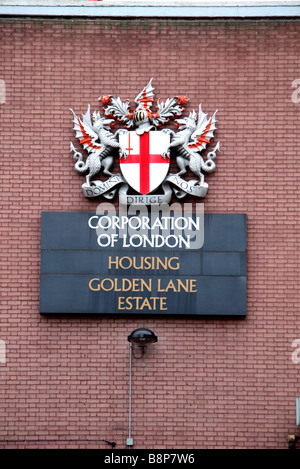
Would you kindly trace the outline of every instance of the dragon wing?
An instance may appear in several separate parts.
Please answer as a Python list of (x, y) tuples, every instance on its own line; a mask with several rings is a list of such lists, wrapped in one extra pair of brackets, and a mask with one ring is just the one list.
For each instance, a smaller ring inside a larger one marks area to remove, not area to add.
[(168, 99), (164, 102), (159, 99), (156, 106), (157, 112), (154, 114), (151, 113), (150, 108), (154, 101), (154, 89), (152, 86), (152, 82), (153, 78), (151, 78), (148, 84), (139, 94), (135, 99), (135, 102), (138, 106), (136, 111), (142, 110), (146, 110), (148, 117), (152, 118), (152, 121), (154, 125), (166, 124), (170, 119), (170, 118), (181, 115), (184, 110), (183, 106), (189, 99), (183, 96), (179, 96)]
[(101, 150), (102, 146), (97, 142), (98, 136), (94, 130), (93, 131), (93, 126), (91, 121), (90, 110), (90, 105), (88, 105), (88, 109), (86, 114), (82, 115), (82, 120), (78, 117), (76, 115), (72, 109), (70, 109), (73, 114), (74, 118), (73, 123), (74, 121), (74, 128), (73, 128), (76, 132), (76, 138), (78, 138), (83, 146), (88, 152), (95, 152)]
[(216, 126), (216, 115), (218, 111), (215, 112), (213, 116), (209, 119), (207, 119), (207, 114), (203, 113), (200, 103), (199, 107), (199, 111), (197, 127), (193, 134), (191, 136), (191, 141), (188, 145), (189, 148), (195, 151), (199, 152), (204, 149), (205, 149), (210, 140), (214, 135), (214, 131), (217, 127)]
[(152, 104), (153, 104), (154, 99), (154, 92), (153, 94), (154, 89), (152, 86), (152, 82), (153, 78), (151, 78), (147, 86), (136, 96), (135, 101), (135, 102), (138, 106), (135, 111), (146, 110), (149, 117), (151, 117), (151, 113), (150, 109)]

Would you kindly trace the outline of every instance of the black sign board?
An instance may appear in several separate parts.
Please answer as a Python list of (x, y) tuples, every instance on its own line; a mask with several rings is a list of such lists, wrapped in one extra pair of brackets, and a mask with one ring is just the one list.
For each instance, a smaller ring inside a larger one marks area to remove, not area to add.
[[(167, 227), (171, 230), (167, 236), (161, 223), (149, 223), (145, 216), (142, 225), (137, 226), (137, 220), (129, 226), (128, 219), (115, 215), (112, 223), (94, 213), (86, 212), (42, 212), (40, 296), (40, 313), (44, 314), (135, 315), (202, 316), (229, 316), (242, 317), (246, 315), (246, 286), (247, 264), (246, 253), (247, 231), (246, 214), (204, 214), (201, 220), (201, 226), (191, 219), (189, 225), (182, 217), (177, 224)], [(203, 239), (190, 243), (190, 232), (198, 234), (202, 231)], [(186, 228), (184, 236), (174, 235), (176, 229)], [(148, 236), (142, 235), (143, 228), (147, 230)]]

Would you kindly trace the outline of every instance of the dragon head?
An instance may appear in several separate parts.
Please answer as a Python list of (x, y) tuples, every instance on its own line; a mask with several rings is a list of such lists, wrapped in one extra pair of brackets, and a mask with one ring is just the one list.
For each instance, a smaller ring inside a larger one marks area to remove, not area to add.
[(100, 113), (98, 112), (94, 112), (93, 115), (93, 127), (96, 132), (98, 132), (103, 129), (110, 130), (110, 126), (111, 127), (115, 124), (115, 120), (113, 119), (108, 119), (101, 117)]
[(196, 129), (197, 125), (197, 115), (195, 111), (193, 110), (194, 111), (190, 112), (188, 117), (185, 117), (181, 119), (176, 119), (175, 124), (178, 128), (180, 130), (189, 129), (192, 131), (194, 131)]

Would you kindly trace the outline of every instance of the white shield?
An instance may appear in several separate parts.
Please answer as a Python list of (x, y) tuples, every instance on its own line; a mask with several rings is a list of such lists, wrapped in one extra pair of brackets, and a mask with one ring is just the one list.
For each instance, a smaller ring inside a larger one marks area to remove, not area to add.
[(134, 130), (119, 136), (119, 142), (126, 150), (128, 154), (127, 160), (120, 158), (120, 166), (123, 177), (132, 188), (138, 192), (145, 195), (154, 191), (164, 180), (168, 174), (170, 161), (169, 158), (164, 159), (161, 155), (169, 144), (170, 140), (170, 135), (159, 131), (154, 131), (146, 132), (142, 135), (137, 135)]

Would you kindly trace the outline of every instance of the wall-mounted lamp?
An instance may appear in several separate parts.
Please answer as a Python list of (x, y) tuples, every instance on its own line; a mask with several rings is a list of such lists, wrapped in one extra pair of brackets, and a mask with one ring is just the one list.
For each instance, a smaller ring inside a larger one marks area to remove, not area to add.
[(137, 345), (139, 348), (141, 352), (141, 356), (139, 357), (135, 356), (135, 358), (140, 358), (144, 355), (146, 351), (147, 345), (157, 342), (157, 338), (155, 334), (149, 329), (145, 328), (140, 328), (135, 330), (128, 336), (128, 340), (130, 344), (132, 350), (132, 345)]
[[(130, 343), (129, 347), (130, 353), (130, 367), (129, 374), (130, 372), (129, 391), (129, 435), (127, 439), (127, 447), (129, 448), (133, 446), (133, 439), (131, 436), (131, 411), (132, 381), (132, 354), (136, 358), (142, 358), (146, 351), (147, 345), (157, 342), (157, 338), (155, 334), (149, 329), (145, 328), (140, 328), (135, 330), (128, 336), (128, 340)], [(141, 352), (141, 356), (135, 356), (133, 353), (133, 346), (135, 345), (139, 348)]]

